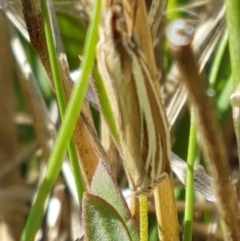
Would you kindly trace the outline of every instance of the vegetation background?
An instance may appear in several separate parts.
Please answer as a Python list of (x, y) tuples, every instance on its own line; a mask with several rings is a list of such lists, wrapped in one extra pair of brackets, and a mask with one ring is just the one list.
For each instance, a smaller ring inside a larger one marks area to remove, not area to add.
[[(69, 77), (77, 81), (80, 77), (83, 84), (75, 93), (80, 103), (83, 99), (89, 76), (96, 79), (98, 74), (93, 63), (98, 32), (96, 26), (88, 26), (93, 13), (90, 1), (84, 0), (55, 0), (49, 3), (34, 1), (18, 1), (0, 0), (0, 181), (0, 240), (31, 240), (37, 230), (36, 240), (74, 240), (88, 237), (97, 230), (91, 240), (106, 240), (98, 237), (104, 237), (109, 241), (108, 232), (119, 237), (126, 234), (126, 240), (138, 240), (136, 224), (126, 225), (127, 220), (132, 220), (118, 189), (114, 184), (108, 191), (105, 201), (114, 197), (121, 200), (114, 209), (102, 201), (95, 198), (107, 182), (112, 183), (111, 174), (126, 195), (128, 185), (120, 158), (101, 117), (92, 86), (90, 81), (81, 116), (78, 104), (70, 110), (75, 114), (70, 118), (69, 133), (73, 130), (77, 119), (77, 126), (72, 137), (72, 141), (68, 146), (68, 155), (64, 155), (64, 163), (60, 156), (65, 154), (64, 144), (71, 136), (66, 130), (61, 136), (56, 137), (64, 115), (66, 111), (66, 103), (70, 96), (73, 84)], [(185, 161), (190, 158), (188, 153), (192, 151), (195, 165), (203, 165), (211, 176), (208, 165), (202, 155), (202, 151), (198, 144), (199, 129), (192, 120), (189, 105), (186, 100), (187, 92), (182, 86), (180, 73), (176, 69), (176, 62), (165, 33), (166, 28), (172, 20), (182, 18), (195, 27), (195, 36), (193, 42), (194, 52), (200, 68), (201, 75), (207, 86), (207, 94), (213, 102), (221, 127), (218, 131), (223, 133), (228, 153), (228, 164), (230, 168), (230, 176), (238, 192), (239, 187), (238, 150), (235, 131), (238, 123), (236, 116), (234, 125), (230, 99), (238, 84), (239, 65), (232, 52), (238, 54), (238, 30), (234, 21), (229, 16), (239, 19), (240, 14), (228, 11), (240, 9), (238, 5), (227, 11), (229, 22), (225, 21), (227, 1), (215, 0), (168, 0), (154, 44), (154, 52), (159, 72), (162, 97), (170, 121), (173, 151)], [(177, 203), (181, 240), (224, 240), (224, 230), (214, 202), (208, 202), (204, 196), (192, 190), (191, 194), (194, 198), (194, 208), (185, 205), (185, 187), (175, 175), (175, 192)], [(108, 219), (121, 220), (114, 229), (111, 224), (99, 225), (101, 218), (89, 213), (82, 214), (81, 203), (84, 190), (88, 190), (99, 159), (105, 160), (106, 155), (110, 161), (111, 173), (102, 165), (90, 192), (84, 196), (83, 206), (87, 209), (89, 202), (100, 214), (110, 212)], [(149, 240), (153, 241), (158, 240), (157, 228), (153, 200), (149, 197), (148, 206)], [(200, 183), (197, 189), (210, 190), (210, 195), (214, 196), (211, 184), (204, 182), (204, 176), (197, 179)], [(31, 204), (37, 190), (39, 194), (40, 205), (31, 210)], [(126, 211), (126, 220), (122, 220), (115, 212), (118, 207)], [(192, 217), (190, 228), (186, 224), (184, 216), (189, 208)], [(236, 36), (228, 41), (227, 25)], [(56, 138), (59, 143), (59, 152), (53, 150)], [(28, 26), (28, 31), (33, 31), (30, 43), (25, 21)], [(186, 179), (186, 167), (179, 173)], [(42, 39), (46, 36), (48, 45), (44, 46)], [(147, 8), (150, 9), (151, 1), (146, 0)], [(43, 209), (44, 199), (48, 195), (46, 206)], [(87, 35), (88, 29), (92, 29), (92, 35)], [(39, 185), (45, 179), (45, 186)], [(86, 224), (89, 217), (91, 225)], [(136, 212), (134, 219), (139, 220)], [(100, 234), (106, 227), (106, 233)], [(47, 9), (51, 12), (50, 20)], [(101, 174), (107, 175), (106, 180)], [(130, 203), (130, 197), (125, 198)], [(39, 18), (41, 12), (43, 18)], [(54, 92), (52, 86), (56, 86)]]

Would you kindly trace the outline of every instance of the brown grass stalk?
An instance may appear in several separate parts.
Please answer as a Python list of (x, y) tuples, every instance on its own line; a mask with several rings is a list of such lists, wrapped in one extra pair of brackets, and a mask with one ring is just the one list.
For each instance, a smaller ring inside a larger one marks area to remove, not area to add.
[(226, 240), (232, 240), (236, 241), (240, 239), (239, 218), (236, 194), (230, 181), (229, 172), (229, 168), (226, 145), (225, 145), (222, 132), (221, 127), (217, 119), (215, 110), (210, 99), (206, 94), (206, 87), (203, 79), (199, 74), (199, 69), (195, 59), (191, 45), (192, 37), (191, 25), (189, 25), (184, 22), (179, 22), (175, 21), (171, 26), (173, 28), (172, 35), (169, 35), (169, 39), (172, 45), (172, 49), (179, 69), (188, 91), (190, 102), (195, 112), (200, 138), (201, 136), (201, 144), (203, 153), (212, 173), (213, 181), (218, 201), (218, 208), (224, 223), (226, 230), (224, 234)]

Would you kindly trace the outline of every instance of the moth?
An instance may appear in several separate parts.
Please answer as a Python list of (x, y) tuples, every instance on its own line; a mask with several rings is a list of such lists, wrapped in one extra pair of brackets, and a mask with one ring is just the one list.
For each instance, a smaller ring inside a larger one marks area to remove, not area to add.
[(141, 39), (139, 38), (136, 16), (137, 1), (112, 1), (111, 7), (107, 9), (104, 14), (99, 33), (99, 41), (97, 47), (97, 59), (98, 67), (107, 96), (110, 101), (111, 109), (113, 114), (117, 132), (117, 137), (115, 137), (115, 142), (122, 157), (124, 166), (129, 183), (130, 189), (136, 194), (147, 194), (168, 175), (170, 168), (169, 162), (171, 154), (170, 136), (166, 117), (164, 109), (154, 83), (155, 73), (152, 73), (146, 58), (147, 54), (144, 51), (141, 45)]

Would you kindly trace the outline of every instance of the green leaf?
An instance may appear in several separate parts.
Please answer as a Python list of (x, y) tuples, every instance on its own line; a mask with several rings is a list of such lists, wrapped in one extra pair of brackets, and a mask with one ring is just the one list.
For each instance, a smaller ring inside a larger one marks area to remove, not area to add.
[(86, 240), (93, 241), (99, 240), (104, 241), (117, 241), (121, 239), (123, 241), (130, 241), (132, 240), (129, 233), (127, 228), (122, 219), (115, 209), (109, 204), (101, 198), (85, 192), (83, 200), (83, 225), (85, 230)]
[(111, 174), (109, 170), (104, 162), (100, 160), (97, 168), (94, 175), (92, 182), (90, 191), (93, 194), (100, 197), (108, 202), (119, 214), (123, 220), (127, 227), (132, 238), (132, 240), (139, 240), (139, 232), (134, 221), (131, 216), (130, 212), (121, 191), (118, 186)]

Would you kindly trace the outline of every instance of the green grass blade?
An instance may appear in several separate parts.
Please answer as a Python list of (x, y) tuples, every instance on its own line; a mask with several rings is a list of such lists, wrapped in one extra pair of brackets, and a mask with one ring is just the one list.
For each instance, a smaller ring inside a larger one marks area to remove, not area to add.
[(231, 63), (232, 73), (232, 80), (235, 87), (235, 89), (240, 81), (240, 67), (239, 69), (240, 63), (240, 27), (239, 29), (240, 23), (240, 1), (238, 0), (225, 0), (226, 8), (226, 17), (229, 36), (229, 46)]
[[(60, 73), (59, 64), (57, 57), (56, 49), (55, 47), (53, 33), (51, 26), (51, 22), (48, 9), (48, 5), (47, 4), (48, 0), (44, 0), (43, 2), (42, 0), (42, 12), (44, 21), (44, 25), (47, 43), (49, 55), (53, 77), (55, 91), (62, 119), (66, 110), (66, 104), (64, 92), (62, 84), (62, 81)], [(78, 195), (79, 202), (81, 202), (81, 200), (83, 195), (84, 187), (82, 181), (81, 175), (80, 168), (76, 151), (74, 144), (74, 143), (71, 139), (71, 141), (68, 147), (68, 152), (73, 172)]]
[(222, 37), (215, 56), (212, 64), (209, 78), (209, 82), (210, 88), (214, 88), (214, 87), (218, 80), (217, 78), (219, 73), (219, 69), (221, 65), (221, 62), (223, 58), (224, 54), (228, 41), (228, 33), (229, 32), (225, 31), (223, 36)]
[(93, 72), (92, 72), (94, 79), (94, 83), (98, 97), (99, 102), (100, 104), (101, 112), (104, 117), (105, 118), (109, 129), (113, 138), (116, 143), (119, 141), (118, 132), (115, 122), (113, 112), (110, 101), (107, 94), (107, 90), (105, 88), (101, 77), (97, 69), (98, 68), (93, 68)]
[(84, 98), (88, 84), (89, 76), (93, 66), (95, 55), (95, 48), (97, 40), (98, 32), (97, 30), (100, 19), (101, 0), (95, 1), (94, 9), (86, 39), (86, 43), (84, 47), (84, 60), (82, 66), (82, 71), (80, 79), (74, 88), (60, 129), (57, 138), (53, 151), (51, 154), (44, 178), (38, 190), (32, 207), (29, 214), (28, 218), (27, 223), (22, 233), (21, 240), (30, 241), (34, 240), (35, 235), (40, 224), (44, 213), (44, 206), (46, 202), (48, 196), (53, 184), (57, 177), (59, 173), (64, 155), (66, 151), (67, 146), (71, 139), (72, 135)]
[(187, 161), (188, 167), (187, 171), (186, 186), (185, 207), (184, 225), (184, 229), (183, 240), (186, 241), (191, 241), (192, 239), (192, 232), (193, 216), (193, 212), (194, 206), (193, 208), (194, 202), (194, 165), (196, 150), (196, 132), (194, 120), (194, 111), (192, 111), (191, 116), (190, 134), (189, 138), (188, 155)]

